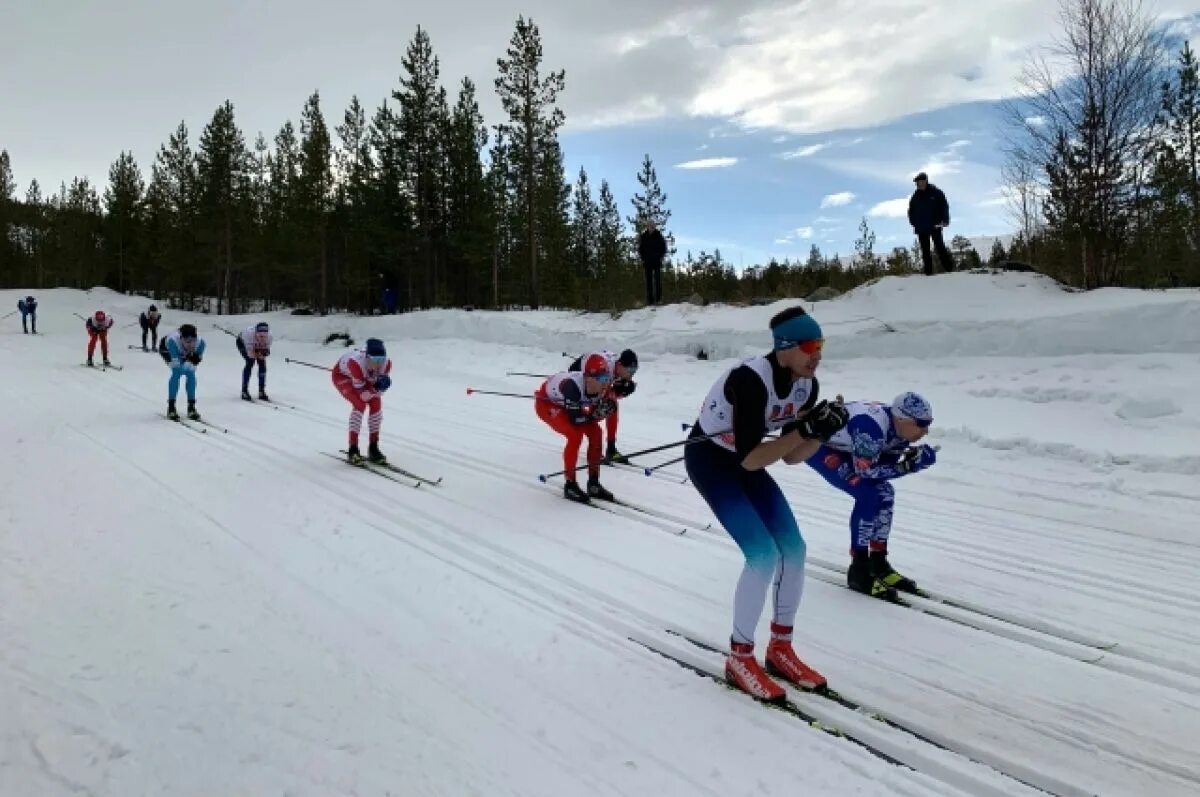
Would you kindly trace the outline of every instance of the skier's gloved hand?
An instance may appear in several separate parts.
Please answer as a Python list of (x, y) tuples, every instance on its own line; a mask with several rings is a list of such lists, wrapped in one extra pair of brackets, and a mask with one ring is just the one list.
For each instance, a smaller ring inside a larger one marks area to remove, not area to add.
[(375, 389), (381, 393), (385, 392), (391, 386), (391, 380), (389, 375), (384, 374), (377, 377), (375, 383)]
[(187, 359), (191, 364), (196, 365), (200, 365), (202, 358), (197, 352), (193, 352), (187, 355)]
[(594, 413), (594, 417), (599, 418), (605, 418), (617, 411), (617, 405), (616, 401), (610, 398), (605, 398), (599, 402)]
[(826, 400), (821, 400), (803, 417), (786, 425), (783, 433), (789, 433), (793, 430), (799, 431), (802, 438), (826, 440), (845, 426), (849, 419), (849, 413), (842, 404), (832, 404)]
[(623, 398), (632, 394), (636, 388), (636, 383), (630, 380), (618, 380), (614, 382), (612, 390), (615, 395)]
[(375, 395), (374, 391), (369, 388), (366, 388), (360, 392), (359, 397), (364, 402), (369, 402), (373, 399)]
[(936, 463), (936, 450), (928, 445), (915, 446), (905, 450), (896, 466), (902, 473), (913, 473), (923, 470)]

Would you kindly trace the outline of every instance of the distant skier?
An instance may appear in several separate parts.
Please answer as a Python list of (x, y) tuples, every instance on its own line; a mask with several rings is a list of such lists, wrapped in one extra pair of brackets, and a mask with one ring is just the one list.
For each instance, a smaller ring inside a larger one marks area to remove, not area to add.
[(937, 462), (935, 450), (927, 445), (911, 447), (926, 435), (933, 418), (930, 403), (915, 392), (905, 392), (896, 397), (890, 406), (879, 402), (853, 402), (846, 405), (850, 418), (845, 428), (832, 437), (807, 460), (808, 464), (831, 484), (854, 498), (855, 503), (850, 517), (851, 563), (846, 574), (849, 588), (874, 597), (895, 601), (898, 591), (915, 592), (916, 583), (894, 570), (888, 561), (888, 541), (893, 519), (894, 491), (891, 480), (926, 469)]
[[(786, 694), (767, 672), (807, 689), (824, 687), (826, 678), (801, 660), (792, 647), (793, 626), (803, 591), (806, 545), (787, 499), (765, 468), (781, 459), (787, 464), (803, 463), (827, 439), (847, 423), (847, 412), (838, 404), (818, 400), (819, 385), (814, 375), (820, 362), (823, 343), (821, 327), (801, 306), (779, 312), (770, 322), (774, 340), (773, 352), (753, 357), (730, 369), (711, 387), (685, 449), (685, 465), (691, 481), (744, 554), (745, 563), (735, 591), (731, 648), (725, 670), (729, 682), (757, 698), (778, 702)], [(773, 614), (764, 670), (754, 657), (755, 633), (769, 587), (773, 587)], [(778, 438), (764, 439), (768, 431), (781, 430)]]
[(37, 300), (31, 295), (17, 301), (17, 306), (21, 315), (23, 330), (24, 334), (30, 334), (30, 329), (27, 320), (32, 324), (32, 333), (37, 335), (36, 324), (36, 318)]
[(248, 401), (252, 400), (248, 388), (250, 377), (256, 363), (258, 367), (258, 399), (266, 401), (270, 400), (265, 391), (267, 358), (270, 354), (270, 350), (273, 339), (266, 322), (260, 322), (243, 331), (236, 339), (236, 346), (244, 361), (242, 380), (241, 399)]
[(201, 418), (195, 407), (197, 382), (196, 369), (201, 363), (206, 347), (206, 342), (198, 336), (196, 327), (191, 324), (182, 324), (178, 330), (163, 337), (160, 342), (158, 350), (165, 363), (170, 367), (171, 373), (168, 385), (168, 417), (172, 420), (180, 420), (176, 408), (176, 400), (181, 376), (186, 379), (187, 409), (187, 417), (192, 420), (200, 420)]
[(362, 464), (363, 460), (358, 444), (364, 412), (369, 412), (369, 446), (367, 460), (378, 463), (386, 463), (386, 458), (378, 446), (383, 419), (382, 394), (387, 391), (391, 383), (390, 373), (392, 365), (382, 340), (372, 338), (367, 340), (365, 350), (354, 350), (343, 355), (332, 369), (332, 380), (336, 389), (353, 406), (349, 418), (349, 444), (347, 453), (349, 461), (355, 464)]
[[(591, 498), (612, 501), (615, 497), (599, 481), (602, 441), (599, 422), (617, 409), (609, 390), (612, 380), (611, 358), (598, 352), (585, 357), (580, 371), (566, 371), (550, 376), (535, 392), (535, 412), (541, 420), (566, 439), (563, 451), (564, 477), (564, 498), (587, 504)], [(588, 441), (587, 460), (588, 482), (586, 493), (577, 483), (576, 470), (579, 449), (585, 436)]]
[(95, 347), (98, 339), (100, 343), (103, 362), (105, 366), (111, 365), (109, 358), (107, 335), (109, 329), (113, 326), (114, 320), (102, 310), (97, 310), (91, 317), (85, 320), (85, 327), (89, 336), (89, 341), (87, 351), (87, 366), (92, 367)]
[[(633, 378), (639, 368), (637, 354), (630, 349), (624, 349), (618, 357), (607, 351), (597, 352), (608, 359), (613, 378), (608, 394), (613, 401), (613, 409), (605, 419), (607, 440), (603, 462), (610, 463), (624, 463), (629, 461), (616, 449), (616, 438), (619, 420), (618, 400), (632, 394), (636, 388)], [(583, 361), (589, 355), (585, 355), (573, 360), (567, 371), (577, 372), (581, 370)]]
[[(157, 348), (158, 342), (157, 328), (161, 319), (161, 314), (158, 310), (155, 305), (151, 304), (147, 311), (143, 311), (139, 316), (139, 323), (141, 328), (142, 344), (143, 351), (149, 351), (150, 348)], [(147, 345), (147, 335), (149, 332), (152, 337), (149, 349)]]

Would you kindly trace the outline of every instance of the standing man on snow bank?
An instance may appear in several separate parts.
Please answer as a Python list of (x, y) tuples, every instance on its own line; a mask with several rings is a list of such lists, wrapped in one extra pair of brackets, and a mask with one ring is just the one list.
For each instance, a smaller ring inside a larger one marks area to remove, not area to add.
[(653, 219), (646, 219), (645, 228), (639, 237), (638, 246), (639, 256), (642, 262), (646, 277), (647, 301), (647, 306), (654, 306), (661, 302), (662, 289), (661, 278), (663, 261), (667, 253), (667, 245), (662, 233), (658, 230)]
[(907, 215), (909, 222), (918, 238), (923, 260), (924, 274), (930, 277), (933, 273), (933, 265), (930, 247), (931, 239), (937, 251), (943, 270), (947, 272), (954, 272), (954, 261), (945, 244), (942, 231), (950, 222), (948, 202), (943, 192), (937, 187), (929, 182), (926, 172), (921, 172), (913, 179), (917, 187), (910, 199)]

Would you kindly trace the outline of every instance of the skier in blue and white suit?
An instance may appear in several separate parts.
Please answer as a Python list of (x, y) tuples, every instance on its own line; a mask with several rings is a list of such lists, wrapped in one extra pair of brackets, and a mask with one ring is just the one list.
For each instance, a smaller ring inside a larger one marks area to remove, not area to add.
[(196, 368), (201, 363), (206, 347), (204, 339), (199, 337), (195, 326), (191, 324), (182, 324), (179, 329), (161, 338), (158, 351), (163, 360), (172, 369), (168, 384), (168, 418), (172, 420), (180, 420), (176, 407), (176, 398), (181, 377), (186, 380), (187, 407), (187, 416), (193, 420), (201, 420), (195, 406), (196, 398)]
[(853, 497), (855, 502), (850, 518), (851, 562), (847, 574), (849, 588), (879, 598), (896, 601), (898, 591), (915, 592), (916, 584), (893, 569), (887, 559), (895, 496), (891, 480), (928, 468), (936, 462), (935, 449), (928, 445), (913, 446), (926, 435), (933, 419), (930, 403), (916, 392), (905, 392), (896, 397), (890, 406), (879, 402), (852, 402), (846, 405), (850, 421), (807, 460), (807, 464), (834, 486)]

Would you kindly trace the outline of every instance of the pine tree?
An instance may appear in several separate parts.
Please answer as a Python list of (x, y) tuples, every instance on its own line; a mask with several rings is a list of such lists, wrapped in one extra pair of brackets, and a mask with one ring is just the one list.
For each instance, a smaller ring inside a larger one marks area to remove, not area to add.
[(564, 122), (563, 112), (556, 105), (558, 94), (565, 88), (565, 73), (560, 70), (543, 76), (540, 71), (543, 56), (540, 34), (536, 25), (522, 16), (518, 20), (505, 57), (496, 61), (501, 74), (495, 80), (496, 89), (509, 120), (499, 127), (508, 147), (508, 159), (516, 206), (523, 216), (519, 228), (528, 253), (530, 287), (529, 304), (536, 310), (540, 305), (538, 202), (539, 194), (552, 197), (557, 196), (558, 186), (544, 192), (538, 184), (539, 171), (553, 179), (553, 169), (546, 167), (553, 159), (546, 156), (545, 151), (556, 145), (558, 130)]
[(151, 170), (152, 174), (146, 197), (148, 229), (151, 235), (150, 250), (155, 265), (154, 290), (170, 290), (181, 298), (186, 309), (193, 310), (192, 297), (202, 291), (205, 287), (194, 270), (196, 259), (194, 240), (194, 215), (196, 211), (197, 181), (195, 158), (190, 146), (190, 136), (186, 123), (180, 122), (166, 144), (161, 146)]
[(369, 234), (374, 166), (374, 158), (365, 110), (355, 95), (344, 115), (342, 124), (336, 127), (340, 145), (337, 155), (338, 176), (336, 194), (336, 203), (343, 227), (343, 255), (345, 266), (342, 276), (343, 303), (350, 307), (365, 309), (372, 306)]
[(622, 297), (636, 295), (635, 278), (629, 262), (628, 243), (618, 206), (607, 180), (601, 180), (596, 215), (596, 257), (603, 291), (599, 298), (608, 306), (617, 306), (622, 303)]
[(45, 286), (45, 259), (44, 244), (46, 236), (46, 223), (44, 201), (38, 179), (32, 179), (27, 190), (24, 202), (27, 226), (29, 231), (26, 241), (27, 246), (26, 255), (34, 274), (36, 287), (40, 289)]
[(216, 111), (201, 135), (197, 157), (198, 203), (198, 238), (209, 255), (208, 260), (212, 267), (213, 285), (217, 298), (217, 313), (232, 312), (232, 295), (235, 264), (235, 226), (246, 198), (240, 194), (248, 165), (248, 155), (243, 136), (235, 122), (233, 104), (227, 100)]
[(402, 61), (406, 75), (401, 78), (401, 89), (391, 94), (399, 104), (399, 153), (404, 180), (404, 189), (412, 200), (416, 233), (416, 256), (424, 275), (423, 305), (432, 306), (438, 303), (437, 249), (440, 243), (438, 232), (442, 225), (442, 184), (440, 169), (443, 157), (441, 135), (448, 117), (445, 94), (439, 85), (440, 75), (439, 61), (433, 54), (428, 34), (419, 26)]
[(598, 256), (598, 242), (599, 210), (592, 196), (591, 189), (585, 169), (581, 167), (572, 195), (571, 240), (570, 248), (572, 264), (576, 274), (585, 286), (585, 303), (591, 307), (594, 287), (600, 278)]
[(825, 260), (819, 248), (815, 243), (810, 246), (810, 251), (805, 264), (805, 268), (811, 271), (817, 271), (825, 268)]
[(481, 156), (488, 142), (488, 133), (479, 109), (474, 82), (464, 77), (450, 120), (446, 143), (447, 169), (447, 242), (448, 260), (457, 275), (455, 292), (458, 304), (485, 304), (485, 297), (480, 288), (489, 281), (492, 228), (489, 210), (489, 193)]
[(997, 238), (993, 243), (989, 256), (988, 262), (991, 267), (999, 267), (1008, 260), (1008, 255), (1001, 241)]
[(16, 190), (16, 186), (11, 167), (11, 160), (7, 150), (0, 150), (0, 284), (4, 284), (10, 274), (16, 276), (16, 254), (11, 245), (12, 236), (10, 230), (14, 222), (15, 204), (13, 200)]
[(647, 221), (653, 221), (657, 228), (663, 235), (667, 246), (666, 261), (670, 261), (676, 253), (675, 240), (672, 233), (668, 231), (667, 224), (672, 214), (665, 205), (668, 196), (661, 190), (650, 155), (646, 153), (637, 180), (642, 189), (641, 193), (635, 193), (632, 202), (635, 212), (628, 219), (635, 237), (646, 228)]
[[(141, 205), (145, 186), (142, 176), (132, 153), (123, 151), (109, 169), (109, 186), (105, 189), (104, 202), (107, 214), (105, 241), (117, 263), (116, 289), (123, 292), (128, 289), (130, 281), (137, 285), (136, 276), (128, 274), (129, 259), (137, 244), (141, 225)], [(132, 280), (126, 281), (128, 276), (133, 276)]]
[(957, 270), (969, 270), (981, 266), (981, 258), (969, 239), (962, 235), (955, 235), (951, 241), (950, 248)]
[(861, 270), (866, 274), (873, 276), (879, 272), (881, 264), (879, 257), (873, 252), (876, 239), (876, 235), (871, 229), (865, 216), (861, 220), (859, 228), (859, 237), (854, 244), (855, 254), (854, 263), (855, 267)]
[(328, 218), (333, 195), (332, 144), (320, 107), (319, 92), (314, 92), (306, 102), (301, 115), (300, 171), (297, 186), (298, 211), (306, 232), (305, 256), (314, 266), (317, 289), (315, 304), (322, 315), (328, 312)]

